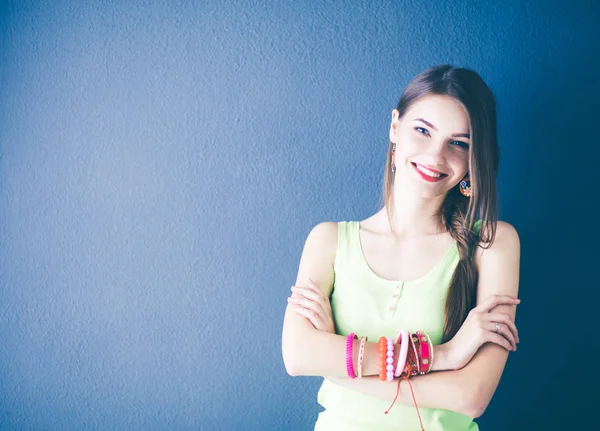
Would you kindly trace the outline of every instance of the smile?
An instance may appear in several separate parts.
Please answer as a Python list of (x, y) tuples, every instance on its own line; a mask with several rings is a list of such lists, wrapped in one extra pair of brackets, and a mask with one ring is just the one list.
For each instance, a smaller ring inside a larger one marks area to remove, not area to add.
[(448, 175), (446, 174), (436, 172), (415, 163), (412, 163), (413, 167), (414, 167), (416, 172), (426, 181), (431, 182), (436, 182), (440, 181)]

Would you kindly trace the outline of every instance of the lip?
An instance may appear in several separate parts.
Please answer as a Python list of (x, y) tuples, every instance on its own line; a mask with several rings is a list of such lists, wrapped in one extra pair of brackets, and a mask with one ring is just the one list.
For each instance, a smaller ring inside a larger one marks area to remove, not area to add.
[(448, 175), (433, 169), (432, 169), (424, 165), (420, 165), (434, 172), (441, 174), (441, 176), (439, 177), (432, 177), (427, 175), (419, 170), (416, 163), (411, 163), (416, 173), (420, 175), (422, 179), (423, 179), (428, 182), (438, 182), (444, 179)]
[[(431, 167), (426, 165), (420, 164), (418, 164), (418, 165), (423, 167), (431, 171), (442, 175), (446, 175), (446, 174)], [(417, 163), (411, 162), (414, 164), (412, 165), (417, 165)]]

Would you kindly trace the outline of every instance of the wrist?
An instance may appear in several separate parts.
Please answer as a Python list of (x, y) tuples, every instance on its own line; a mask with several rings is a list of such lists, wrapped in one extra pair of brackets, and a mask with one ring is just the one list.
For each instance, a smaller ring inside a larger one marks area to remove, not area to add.
[(449, 342), (439, 345), (433, 346), (434, 358), (431, 371), (440, 371), (455, 370), (458, 368), (452, 363), (451, 359), (449, 346)]

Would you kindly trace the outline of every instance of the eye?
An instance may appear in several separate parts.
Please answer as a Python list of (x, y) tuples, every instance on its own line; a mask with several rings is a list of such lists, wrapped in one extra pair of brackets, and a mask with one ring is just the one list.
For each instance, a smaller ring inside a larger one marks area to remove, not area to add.
[(453, 140), (452, 145), (455, 145), (463, 149), (468, 150), (469, 148), (469, 144), (466, 143), (461, 141), (454, 141)]
[(414, 130), (415, 130), (420, 134), (429, 135), (429, 134), (428, 130), (422, 127), (415, 127)]

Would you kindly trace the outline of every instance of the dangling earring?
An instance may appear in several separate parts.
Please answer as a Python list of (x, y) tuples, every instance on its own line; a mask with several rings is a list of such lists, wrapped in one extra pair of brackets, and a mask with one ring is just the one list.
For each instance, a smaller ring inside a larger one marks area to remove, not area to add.
[(470, 178), (469, 173), (467, 173), (467, 175), (460, 183), (459, 189), (461, 193), (462, 194), (467, 197), (470, 197), (472, 192)]
[[(392, 159), (390, 165), (390, 171), (393, 173), (395, 173), (396, 169), (394, 165), (394, 159), (392, 154)], [(396, 148), (396, 144), (394, 143), (393, 142), (392, 149), (392, 153), (394, 153)]]

